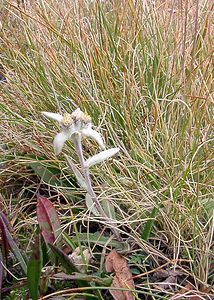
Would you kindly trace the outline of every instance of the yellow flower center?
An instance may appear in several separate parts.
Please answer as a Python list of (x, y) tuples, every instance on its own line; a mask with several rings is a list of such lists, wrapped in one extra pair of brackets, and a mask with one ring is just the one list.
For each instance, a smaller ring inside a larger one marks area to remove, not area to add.
[(83, 113), (79, 108), (75, 110), (71, 115), (72, 119), (73, 119), (74, 123), (79, 121), (84, 124), (87, 124), (91, 122), (91, 118), (87, 113)]
[(63, 116), (62, 124), (67, 127), (73, 124), (73, 120), (71, 114), (67, 113), (66, 112)]
[(85, 113), (84, 114), (82, 118), (82, 121), (86, 124), (90, 123), (91, 121), (91, 116), (89, 114)]

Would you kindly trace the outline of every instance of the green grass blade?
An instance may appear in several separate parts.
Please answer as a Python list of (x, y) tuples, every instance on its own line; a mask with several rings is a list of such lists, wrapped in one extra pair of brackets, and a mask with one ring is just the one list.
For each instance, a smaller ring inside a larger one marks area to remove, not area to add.
[(36, 238), (35, 242), (32, 249), (32, 253), (30, 258), (28, 262), (27, 269), (27, 279), (30, 296), (31, 296), (32, 300), (36, 300), (38, 299), (39, 283), (41, 274), (42, 266), (42, 262), (41, 243), (41, 239), (39, 235)]
[(157, 214), (159, 209), (155, 207), (154, 207), (151, 213), (150, 214), (149, 219), (146, 223), (144, 227), (143, 231), (141, 235), (141, 238), (146, 241), (148, 240), (151, 234), (152, 229), (155, 221), (155, 218)]

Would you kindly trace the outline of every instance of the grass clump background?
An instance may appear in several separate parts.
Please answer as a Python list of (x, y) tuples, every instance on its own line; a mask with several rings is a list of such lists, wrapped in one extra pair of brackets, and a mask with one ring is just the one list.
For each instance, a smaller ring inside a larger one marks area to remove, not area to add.
[[(56, 157), (53, 152), (52, 141), (60, 127), (41, 116), (41, 111), (60, 112), (71, 112), (78, 107), (87, 112), (105, 139), (107, 147), (120, 147), (120, 154), (112, 160), (93, 168), (93, 184), (101, 202), (108, 201), (115, 207), (117, 220), (123, 237), (129, 244), (126, 256), (130, 265), (139, 277), (135, 280), (136, 290), (142, 292), (135, 299), (154, 299), (160, 296), (168, 299), (190, 283), (192, 291), (204, 299), (213, 293), (212, 286), (214, 281), (213, 230), (214, 221), (213, 174), (213, 33), (212, 29), (213, 7), (210, 1), (107, 1), (40, 0), (27, 2), (5, 1), (1, 2), (0, 58), (1, 62), (0, 103), (1, 124), (0, 162), (1, 208), (9, 217), (20, 247), (25, 254), (29, 255), (37, 227), (36, 210), (36, 196), (38, 192), (51, 199), (60, 217), (63, 229), (71, 236), (100, 232), (104, 235), (112, 235), (101, 221), (88, 212), (81, 190), (66, 165), (63, 155)], [(178, 272), (170, 284), (162, 283), (156, 269)], [(89, 156), (97, 151), (96, 144), (87, 140), (84, 144), (84, 152)], [(73, 144), (68, 142), (63, 153), (75, 158)], [(15, 266), (11, 262), (11, 272), (17, 277), (21, 276)], [(91, 248), (91, 253), (96, 257), (102, 249)], [(103, 296), (97, 299), (112, 299), (108, 293)], [(97, 260), (97, 270), (102, 269)]]

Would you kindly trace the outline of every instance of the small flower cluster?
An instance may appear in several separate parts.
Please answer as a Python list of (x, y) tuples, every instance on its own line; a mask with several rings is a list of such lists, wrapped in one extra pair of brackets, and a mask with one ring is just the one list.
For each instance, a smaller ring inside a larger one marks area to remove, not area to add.
[[(55, 136), (53, 144), (54, 146), (54, 150), (56, 155), (60, 154), (64, 145), (67, 140), (75, 140), (77, 134), (79, 138), (86, 137), (93, 139), (98, 143), (99, 147), (103, 150), (105, 149), (105, 145), (102, 137), (98, 131), (92, 129), (92, 124), (91, 117), (87, 114), (83, 112), (78, 108), (70, 114), (66, 113), (62, 115), (57, 113), (45, 112), (41, 113), (48, 118), (58, 121), (62, 128), (60, 132)], [(106, 159), (107, 159), (116, 154), (119, 150), (119, 148), (113, 148), (101, 152), (86, 160), (85, 164), (86, 168), (101, 162)]]

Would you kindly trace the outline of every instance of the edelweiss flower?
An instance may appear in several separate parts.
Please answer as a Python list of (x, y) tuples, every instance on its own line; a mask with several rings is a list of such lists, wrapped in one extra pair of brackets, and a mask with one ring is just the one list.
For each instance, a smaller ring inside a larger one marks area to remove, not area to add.
[(78, 108), (72, 114), (66, 113), (63, 115), (55, 113), (47, 112), (42, 112), (42, 114), (49, 118), (59, 122), (62, 128), (61, 132), (57, 134), (53, 142), (55, 154), (58, 155), (61, 151), (66, 141), (73, 138), (74, 134), (78, 134), (82, 137), (83, 136), (91, 138), (95, 140), (99, 145), (101, 149), (105, 149), (105, 146), (102, 138), (100, 134), (100, 133), (95, 130), (92, 129), (92, 125), (91, 118), (90, 116), (84, 113)]

